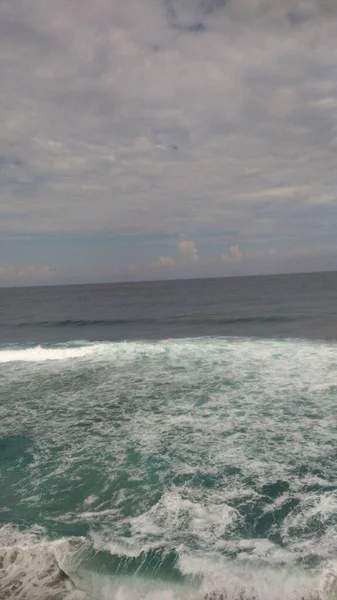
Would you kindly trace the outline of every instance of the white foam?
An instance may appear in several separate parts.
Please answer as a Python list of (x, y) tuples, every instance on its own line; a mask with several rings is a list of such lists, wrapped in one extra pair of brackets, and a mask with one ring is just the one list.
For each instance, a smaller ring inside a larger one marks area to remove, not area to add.
[[(328, 343), (308, 342), (304, 340), (261, 340), (238, 338), (207, 337), (201, 338), (169, 339), (160, 341), (87, 342), (69, 342), (69, 344), (46, 347), (39, 345), (27, 348), (0, 348), (0, 363), (17, 362), (42, 362), (56, 360), (64, 360), (89, 356), (93, 359), (97, 358), (109, 361), (116, 360), (122, 363), (133, 361), (140, 358), (144, 358), (158, 361), (162, 359), (169, 360), (173, 365), (177, 360), (188, 363), (198, 358), (216, 366), (220, 363), (227, 362), (236, 357), (244, 361), (243, 365), (251, 361), (256, 364), (266, 361), (266, 366), (278, 364), (282, 372), (273, 372), (274, 380), (282, 381), (284, 360), (297, 358), (302, 365), (314, 361), (316, 355), (321, 360), (337, 359), (337, 346)], [(314, 377), (310, 377), (311, 390), (318, 390), (330, 387), (336, 382), (333, 377), (330, 382), (318, 380)], [(287, 370), (295, 372), (295, 366), (288, 362)], [(315, 375), (315, 371), (311, 363), (311, 375)], [(316, 365), (319, 373), (320, 363)]]
[(219, 598), (234, 600), (324, 600), (332, 598), (331, 594), (336, 583), (332, 572), (327, 576), (324, 571), (315, 571), (309, 572), (304, 569), (274, 568), (262, 564), (257, 564), (253, 567), (249, 564), (241, 563), (241, 564), (215, 557), (211, 561), (210, 557), (198, 556), (192, 557), (187, 555), (180, 558), (180, 569), (188, 576), (199, 576), (203, 574), (201, 588), (203, 595), (212, 600)]
[(59, 361), (85, 357), (93, 352), (93, 346), (73, 347), (45, 348), (41, 346), (36, 346), (36, 347), (24, 349), (13, 349), (9, 350), (5, 349), (0, 350), (0, 363), (24, 362), (41, 363), (48, 361)]
[(88, 600), (203, 600), (203, 594), (187, 585), (186, 586), (164, 581), (146, 579), (138, 577), (123, 577), (119, 576), (112, 578), (112, 577), (100, 575), (96, 573), (87, 578), (86, 583), (87, 596)]
[(89, 506), (96, 502), (98, 499), (97, 495), (91, 494), (84, 500), (84, 505)]
[(238, 518), (238, 513), (223, 502), (219, 503), (212, 502), (212, 496), (210, 492), (207, 504), (183, 496), (183, 490), (175, 489), (167, 493), (147, 512), (131, 520), (131, 525), (134, 538), (138, 537), (142, 540), (146, 540), (149, 535), (161, 535), (169, 548), (175, 540), (179, 540), (182, 526), (186, 536), (194, 536), (202, 545), (211, 546), (220, 540), (227, 530), (235, 524)]
[(22, 533), (18, 530), (9, 526), (0, 528), (0, 598), (4, 600), (50, 600), (82, 600), (86, 597), (83, 592), (77, 590), (60, 566), (59, 560), (63, 558), (65, 563), (65, 557), (70, 548), (71, 541), (63, 539), (53, 542), (40, 538), (33, 532)]
[[(50, 485), (61, 476), (73, 486), (85, 475), (86, 465), (105, 476), (88, 485), (77, 503), (61, 504), (54, 525), (81, 523), (91, 528), (95, 548), (130, 557), (159, 547), (180, 553), (184, 570), (187, 561), (200, 560), (200, 566), (190, 573), (202, 573), (205, 580), (211, 581), (213, 570), (223, 556), (233, 556), (237, 565), (248, 564), (253, 572), (261, 562), (272, 572), (284, 569), (288, 574), (299, 565), (317, 563), (323, 566), (337, 555), (336, 498), (332, 485), (335, 479), (333, 415), (336, 403), (334, 388), (321, 385), (335, 375), (337, 346), (333, 344), (292, 341), (210, 338), (148, 342), (76, 344), (48, 348), (0, 351), (0, 360), (8, 351), (13, 361), (12, 367), (2, 366), (3, 396), (9, 399), (0, 405), (0, 428), (8, 435), (29, 432), (25, 441), (32, 449), (34, 460), (17, 490), (19, 502), (28, 510), (38, 502), (42, 513), (49, 511), (48, 496)], [(261, 539), (244, 528), (248, 502), (253, 509), (264, 499), (264, 487), (273, 486), (278, 479), (285, 484), (265, 504), (259, 517), (262, 530)], [(297, 589), (309, 589), (315, 574), (300, 572)], [(51, 356), (50, 362), (33, 377), (36, 370), (37, 357)], [(128, 598), (128, 583), (124, 582), (118, 592), (120, 598)], [(21, 393), (24, 380), (29, 386), (29, 396)], [(21, 355), (28, 357), (24, 366), (15, 363)], [(284, 589), (295, 585), (296, 573)], [(85, 363), (86, 377), (78, 376)], [(268, 525), (273, 512), (276, 521)], [(261, 571), (261, 578), (273, 579)], [(49, 372), (61, 375), (49, 378)], [(127, 502), (132, 509), (125, 512)]]

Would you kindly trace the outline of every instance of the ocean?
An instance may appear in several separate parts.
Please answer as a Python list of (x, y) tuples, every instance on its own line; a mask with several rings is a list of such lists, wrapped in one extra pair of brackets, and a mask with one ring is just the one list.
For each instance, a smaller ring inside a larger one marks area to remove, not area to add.
[(0, 289), (0, 599), (27, 600), (193, 600), (325, 600), (337, 598), (337, 273), (308, 274), (162, 282)]

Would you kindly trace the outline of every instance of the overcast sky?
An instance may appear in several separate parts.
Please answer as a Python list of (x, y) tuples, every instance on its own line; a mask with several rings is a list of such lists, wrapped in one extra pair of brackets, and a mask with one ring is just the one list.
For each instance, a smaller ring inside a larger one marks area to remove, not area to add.
[(337, 1), (331, 0), (46, 0), (0, 0), (0, 285), (187, 277), (337, 269)]

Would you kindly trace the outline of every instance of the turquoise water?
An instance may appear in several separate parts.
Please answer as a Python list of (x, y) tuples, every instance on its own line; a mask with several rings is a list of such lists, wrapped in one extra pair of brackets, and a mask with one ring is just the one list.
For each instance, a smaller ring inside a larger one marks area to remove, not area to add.
[(11, 344), (0, 348), (1, 405), (0, 410), (1, 502), (0, 557), (2, 598), (121, 598), (203, 598), (207, 594), (215, 597), (268, 599), (337, 597), (337, 468), (337, 344), (325, 342), (206, 337), (202, 338), (141, 342), (72, 343), (25, 347)]

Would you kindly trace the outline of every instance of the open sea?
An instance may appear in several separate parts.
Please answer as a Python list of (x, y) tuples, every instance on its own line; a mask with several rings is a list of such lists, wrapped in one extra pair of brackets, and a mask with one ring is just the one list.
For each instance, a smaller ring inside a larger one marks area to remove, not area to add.
[(332, 600), (337, 598), (337, 273), (291, 275), (164, 282), (0, 289), (0, 600)]

